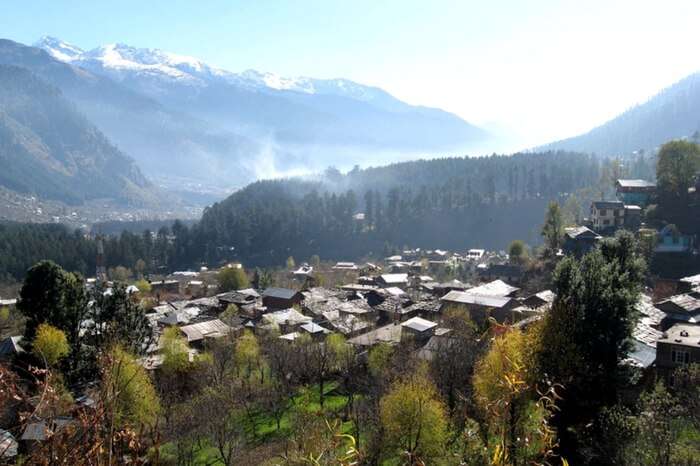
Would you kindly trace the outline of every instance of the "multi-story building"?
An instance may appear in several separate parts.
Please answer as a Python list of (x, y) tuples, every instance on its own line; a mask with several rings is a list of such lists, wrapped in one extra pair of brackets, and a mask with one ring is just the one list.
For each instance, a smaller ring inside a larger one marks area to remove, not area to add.
[(591, 208), (591, 215), (590, 219), (593, 229), (597, 231), (602, 231), (620, 228), (623, 227), (625, 218), (625, 206), (623, 202), (619, 201), (597, 201), (592, 203)]

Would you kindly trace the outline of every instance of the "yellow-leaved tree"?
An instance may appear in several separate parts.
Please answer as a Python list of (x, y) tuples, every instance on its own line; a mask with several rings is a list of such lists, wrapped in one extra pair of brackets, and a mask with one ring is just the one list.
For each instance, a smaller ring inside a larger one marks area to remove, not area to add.
[(32, 351), (41, 359), (43, 359), (48, 367), (53, 367), (63, 358), (69, 354), (70, 348), (65, 333), (59, 329), (48, 324), (43, 323), (38, 326), (35, 337), (32, 343)]
[(382, 425), (386, 434), (386, 440), (389, 446), (406, 459), (406, 464), (428, 464), (445, 454), (445, 446), (448, 434), (448, 419), (445, 405), (440, 399), (436, 388), (426, 375), (426, 369), (422, 366), (418, 371), (402, 380), (396, 381), (387, 394), (380, 400), (380, 416)]

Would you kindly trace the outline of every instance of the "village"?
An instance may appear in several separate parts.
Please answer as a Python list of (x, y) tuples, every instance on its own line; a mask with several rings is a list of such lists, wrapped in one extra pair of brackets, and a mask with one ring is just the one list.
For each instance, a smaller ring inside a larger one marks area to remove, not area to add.
[[(367, 361), (372, 348), (380, 344), (410, 349), (418, 360), (430, 362), (451, 345), (455, 314), (471, 322), (483, 334), (497, 335), (511, 328), (526, 329), (548, 314), (557, 296), (552, 289), (539, 287), (543, 272), (504, 252), (473, 249), (464, 251), (428, 250), (408, 249), (375, 262), (321, 262), (317, 257), (296, 266), (291, 257), (286, 266), (262, 277), (248, 272), (236, 261), (217, 269), (186, 270), (127, 284), (110, 281), (100, 256), (95, 277), (86, 280), (87, 290), (99, 289), (106, 297), (122, 286), (130, 300), (143, 308), (155, 339), (137, 362), (157, 379), (164, 362), (164, 336), (174, 328), (186, 343), (189, 361), (193, 361), (219, 339), (233, 341), (251, 334), (266, 342), (272, 338), (290, 346), (300, 339), (323, 343), (329, 335), (341, 335), (360, 361)], [(639, 316), (632, 334), (631, 348), (624, 363), (639, 371), (640, 386), (669, 378), (675, 369), (700, 361), (700, 274), (671, 279), (661, 278), (648, 282), (635, 307)], [(645, 227), (641, 213), (655, 194), (655, 185), (644, 180), (617, 180), (616, 201), (596, 201), (591, 204), (590, 215), (581, 226), (565, 227), (560, 249), (553, 251), (551, 268), (565, 256), (580, 257), (620, 229), (633, 230), (638, 238), (653, 237), (653, 254), (673, 257), (697, 255), (697, 238), (668, 225), (659, 231)], [(14, 457), (18, 451), (31, 451), (58, 430), (76, 420), (70, 416), (47, 419), (35, 416), (16, 439), (8, 430), (0, 431), (5, 447), (4, 458)], [(0, 360), (8, 362), (20, 360), (25, 352), (22, 335), (11, 335), (0, 342)], [(89, 382), (75, 398), (75, 410), (92, 406), (97, 396)], [(14, 310), (18, 299), (1, 299), (0, 306)], [(238, 277), (237, 285), (226, 284), (226, 275)], [(95, 323), (81, 322), (82, 329)]]

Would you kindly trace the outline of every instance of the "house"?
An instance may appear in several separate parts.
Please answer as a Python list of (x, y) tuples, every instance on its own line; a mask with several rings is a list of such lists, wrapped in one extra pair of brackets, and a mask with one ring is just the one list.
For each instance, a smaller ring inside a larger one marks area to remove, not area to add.
[(617, 199), (627, 205), (633, 205), (643, 207), (649, 204), (652, 196), (656, 193), (656, 184), (652, 182), (640, 179), (618, 179), (616, 182), (616, 195)]
[(565, 233), (564, 237), (563, 250), (565, 253), (577, 256), (581, 256), (592, 250), (602, 237), (598, 234), (584, 226), (583, 226), (565, 228)]
[(297, 330), (298, 327), (304, 324), (312, 322), (312, 318), (302, 314), (294, 308), (287, 309), (269, 313), (262, 315), (262, 320), (266, 323), (268, 327), (278, 327), (282, 334), (289, 333)]
[(393, 287), (405, 288), (408, 284), (408, 274), (404, 273), (396, 273), (394, 274), (383, 274), (378, 277), (377, 280), (378, 285), (384, 288)]
[(655, 248), (655, 253), (689, 253), (692, 247), (692, 236), (682, 234), (674, 224), (667, 225), (659, 231), (657, 236), (658, 242)]
[(402, 323), (401, 324), (402, 331), (401, 340), (413, 339), (425, 343), (433, 336), (434, 331), (438, 324), (420, 317), (414, 317)]
[(468, 250), (465, 256), (466, 260), (474, 261), (478, 261), (482, 259), (485, 254), (485, 250), (483, 249), (472, 249)]
[(687, 293), (696, 290), (700, 290), (700, 274), (695, 275), (681, 278), (679, 281), (678, 287), (679, 291)]
[(469, 292), (475, 294), (486, 296), (509, 297), (514, 297), (520, 289), (508, 284), (501, 280), (495, 280), (490, 282), (467, 290)]
[(18, 443), (12, 434), (6, 430), (0, 428), (0, 462), (8, 461), (11, 465), (14, 458), (18, 455)]
[(293, 277), (303, 279), (305, 279), (311, 275), (313, 271), (313, 267), (305, 263), (304, 263), (296, 270), (292, 272)]
[(331, 333), (331, 331), (313, 322), (309, 322), (300, 326), (299, 329), (309, 334), (313, 338), (318, 339), (322, 338), (326, 335)]
[(0, 341), (0, 360), (8, 360), (14, 358), (15, 356), (24, 352), (24, 349), (20, 345), (20, 343), (23, 338), (22, 336), (10, 336)]
[(556, 294), (550, 290), (545, 290), (529, 296), (522, 301), (523, 304), (531, 309), (550, 308), (556, 297)]
[(514, 298), (505, 296), (483, 295), (474, 293), (472, 289), (464, 292), (457, 291), (453, 291), (439, 299), (442, 303), (441, 310), (442, 313), (447, 309), (458, 309), (463, 311), (472, 320), (480, 324), (486, 321), (487, 318), (493, 316), (497, 321), (502, 322), (509, 318), (508, 311), (517, 307), (519, 303)]
[(184, 335), (186, 337), (189, 344), (195, 346), (203, 346), (206, 339), (213, 338), (220, 338), (228, 335), (231, 330), (231, 328), (219, 319), (215, 319), (207, 321), (193, 324), (181, 327), (180, 330)]
[(439, 297), (443, 296), (451, 291), (463, 291), (470, 287), (470, 286), (456, 279), (450, 281), (442, 283), (432, 285), (431, 288), (434, 294)]
[(656, 365), (660, 372), (664, 375), (669, 375), (675, 368), (694, 363), (700, 363), (700, 326), (688, 324), (675, 324), (670, 328), (657, 340)]
[(303, 300), (303, 295), (299, 292), (294, 290), (283, 288), (277, 288), (271, 287), (264, 290), (262, 297), (263, 305), (269, 309), (274, 310), (281, 310), (291, 308), (296, 305), (300, 305)]
[(487, 267), (479, 269), (479, 274), (482, 279), (487, 280), (502, 280), (515, 283), (519, 283), (522, 279), (523, 273), (522, 267), (518, 265), (508, 264), (492, 264)]
[(154, 281), (150, 282), (151, 286), (151, 293), (156, 295), (173, 294), (180, 294), (180, 282), (177, 280), (162, 280), (160, 281)]
[(348, 343), (356, 346), (365, 347), (370, 347), (382, 343), (393, 345), (397, 344), (401, 341), (402, 331), (402, 326), (396, 322), (391, 324), (377, 328), (369, 332), (359, 335), (348, 340)]
[(656, 344), (662, 333), (659, 329), (661, 323), (666, 314), (653, 305), (651, 297), (641, 294), (639, 299), (635, 307), (640, 317), (637, 321), (635, 327), (632, 332), (632, 345), (627, 356), (626, 362), (634, 366), (645, 369), (651, 366), (654, 362), (656, 358)]
[(694, 324), (700, 324), (700, 299), (694, 297), (689, 294), (676, 295), (661, 301), (656, 304), (656, 308), (665, 313), (666, 315), (662, 324), (665, 329), (674, 323), (679, 322)]
[(358, 270), (358, 269), (357, 265), (353, 262), (337, 262), (332, 268), (335, 270), (342, 270), (351, 271)]
[(625, 206), (623, 202), (619, 201), (596, 201), (591, 204), (590, 220), (594, 230), (602, 232), (617, 229), (624, 226), (624, 222)]

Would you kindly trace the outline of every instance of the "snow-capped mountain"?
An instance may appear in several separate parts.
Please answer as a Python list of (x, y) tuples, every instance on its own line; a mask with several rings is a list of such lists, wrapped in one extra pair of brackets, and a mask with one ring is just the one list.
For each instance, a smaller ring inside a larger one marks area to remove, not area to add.
[(334, 95), (365, 102), (380, 102), (388, 106), (400, 102), (379, 88), (362, 85), (346, 79), (317, 79), (306, 77), (287, 78), (271, 73), (252, 70), (236, 73), (214, 67), (196, 58), (177, 54), (156, 49), (138, 48), (123, 44), (109, 44), (87, 51), (54, 37), (44, 36), (34, 45), (45, 50), (55, 58), (96, 72), (100, 72), (118, 81), (131, 80), (136, 76), (150, 81), (149, 88), (153, 88), (154, 80), (161, 80), (164, 87), (175, 83), (185, 85), (203, 87), (214, 84), (228, 84), (256, 91), (289, 91), (307, 94)]

